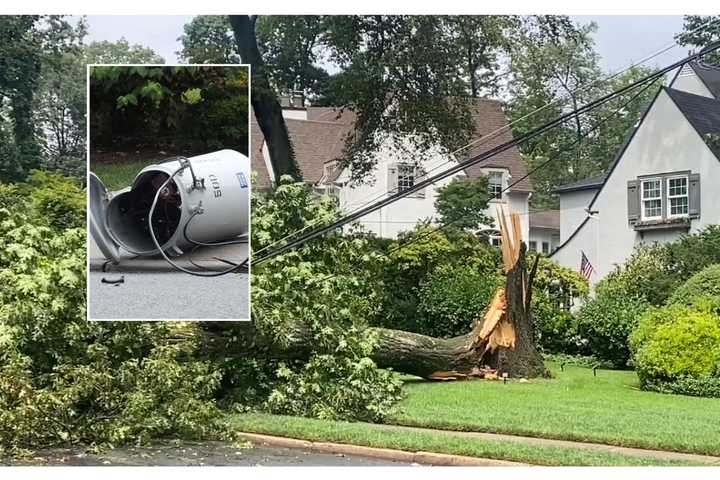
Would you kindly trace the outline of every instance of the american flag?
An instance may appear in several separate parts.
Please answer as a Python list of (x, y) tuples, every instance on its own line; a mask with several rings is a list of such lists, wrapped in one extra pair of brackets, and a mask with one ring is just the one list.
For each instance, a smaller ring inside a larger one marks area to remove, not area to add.
[(583, 251), (581, 251), (581, 259), (580, 272), (588, 281), (593, 274), (594, 270), (592, 265)]

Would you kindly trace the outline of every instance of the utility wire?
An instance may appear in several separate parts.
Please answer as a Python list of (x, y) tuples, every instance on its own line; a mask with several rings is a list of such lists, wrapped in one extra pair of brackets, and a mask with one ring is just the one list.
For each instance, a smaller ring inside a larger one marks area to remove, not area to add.
[[(562, 105), (572, 96), (585, 90), (609, 81), (665, 53), (670, 50), (679, 46), (675, 40), (673, 42), (660, 48), (654, 52), (616, 72), (608, 76), (583, 85), (564, 95), (507, 124), (448, 153), (448, 159), (424, 173), (427, 174), (455, 161), (452, 157), (457, 154), (475, 145), (484, 143), (511, 129), (513, 125), (532, 117), (550, 107)], [(321, 224), (322, 219), (308, 224), (302, 228), (290, 233), (252, 253), (258, 255), (292, 237), (317, 226)], [(374, 196), (368, 195), (357, 203), (365, 202), (353, 211), (360, 209), (392, 193), (396, 193), (398, 188)], [(703, 24), (688, 32), (693, 33), (720, 21), (720, 19), (715, 19)]]
[[(587, 136), (596, 131), (610, 119), (618, 114), (629, 105), (655, 84), (658, 79), (646, 85), (628, 100), (610, 114), (600, 120), (583, 134), (582, 136), (563, 148), (564, 151), (578, 146)], [(405, 243), (399, 244), (385, 252), (379, 252), (380, 256), (388, 257), (394, 253), (410, 246), (434, 234), (445, 230), (463, 219), (459, 218), (441, 225), (413, 238)], [(518, 183), (524, 180), (560, 157), (559, 154), (550, 158), (533, 169), (521, 178), (504, 188), (501, 192), (501, 194), (510, 189)], [(316, 282), (323, 282), (342, 275), (339, 273), (333, 273), (317, 279)]]
[(504, 143), (466, 161), (461, 162), (406, 189), (348, 215), (342, 217), (326, 226), (315, 229), (262, 256), (254, 261), (256, 265), (298, 246), (314, 238), (341, 227), (344, 225), (397, 201), (434, 183), (450, 176), (468, 167), (479, 163), (495, 156), (511, 148), (526, 142), (571, 119), (588, 112), (635, 88), (659, 79), (671, 71), (720, 48), (720, 41), (699, 53), (693, 54), (658, 71), (574, 110), (562, 115), (536, 129), (508, 142)]

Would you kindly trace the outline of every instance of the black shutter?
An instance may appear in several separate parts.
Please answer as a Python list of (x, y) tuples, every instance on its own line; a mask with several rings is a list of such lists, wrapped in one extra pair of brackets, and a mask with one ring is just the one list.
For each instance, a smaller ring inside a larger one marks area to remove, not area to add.
[(688, 192), (689, 196), (689, 208), (688, 212), (690, 218), (700, 218), (701, 204), (700, 175), (697, 173), (693, 173), (689, 175), (689, 188)]
[(640, 219), (640, 205), (639, 180), (632, 180), (627, 182), (627, 194), (628, 216), (628, 221), (630, 225), (635, 225)]

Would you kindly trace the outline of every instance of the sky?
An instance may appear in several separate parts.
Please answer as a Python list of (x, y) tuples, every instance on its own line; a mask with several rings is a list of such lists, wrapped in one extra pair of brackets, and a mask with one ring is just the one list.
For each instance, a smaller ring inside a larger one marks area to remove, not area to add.
[[(627, 66), (672, 43), (674, 35), (682, 30), (683, 21), (681, 16), (574, 16), (573, 19), (582, 23), (594, 22), (599, 26), (595, 38), (597, 49), (602, 58), (602, 65), (605, 70), (614, 72)], [(193, 16), (88, 16), (89, 32), (89, 39), (114, 41), (124, 36), (131, 44), (136, 43), (150, 47), (162, 56), (169, 63), (177, 62), (176, 53), (180, 48), (179, 38), (183, 32), (183, 25), (191, 20)], [(684, 48), (678, 47), (653, 60), (648, 66), (661, 66), (682, 58), (688, 52)]]

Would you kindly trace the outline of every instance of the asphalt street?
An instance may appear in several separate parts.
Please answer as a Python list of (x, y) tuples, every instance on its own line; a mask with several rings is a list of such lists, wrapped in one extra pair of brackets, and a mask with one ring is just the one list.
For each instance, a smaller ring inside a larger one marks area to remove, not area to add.
[[(249, 307), (249, 275), (233, 273), (218, 277), (202, 278), (179, 272), (110, 272), (90, 271), (88, 281), (90, 294), (88, 300), (89, 316), (90, 320), (117, 319), (189, 320), (202, 320), (213, 319), (236, 320), (248, 319)], [(115, 280), (122, 277), (125, 282), (116, 284), (102, 283), (102, 279)]]
[(28, 458), (12, 459), (4, 459), (0, 457), (0, 465), (23, 465), (110, 466), (336, 466), (407, 466), (412, 464), (351, 455), (338, 455), (295, 449), (279, 448), (260, 445), (241, 447), (222, 442), (167, 442), (159, 445), (120, 448), (99, 454), (86, 453), (81, 450), (59, 449), (41, 451)]

